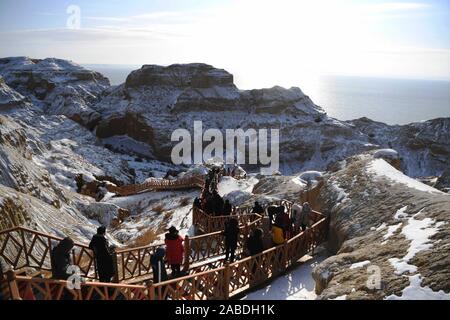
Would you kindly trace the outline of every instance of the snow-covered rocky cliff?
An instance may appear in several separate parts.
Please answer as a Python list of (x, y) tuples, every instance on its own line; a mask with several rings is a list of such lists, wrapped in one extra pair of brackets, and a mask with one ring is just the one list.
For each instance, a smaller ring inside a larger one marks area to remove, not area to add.
[(281, 171), (287, 174), (309, 169), (324, 170), (331, 163), (368, 150), (382, 148), (395, 148), (402, 159), (402, 171), (413, 176), (439, 176), (450, 166), (450, 159), (450, 119), (438, 119), (402, 126), (391, 126), (364, 118), (352, 121), (340, 121), (329, 116), (298, 88), (285, 89), (280, 87), (241, 91), (234, 85), (232, 74), (205, 64), (172, 65), (167, 67), (146, 65), (130, 74), (123, 85), (110, 88), (108, 80), (99, 73), (87, 70), (71, 62), (57, 59), (39, 60), (21, 57), (0, 59), (0, 73), (6, 84), (23, 96), (14, 97), (19, 100), (23, 97), (31, 101), (34, 109), (42, 109), (45, 115), (64, 115), (82, 124), (96, 134), (106, 146), (115, 150), (163, 161), (169, 161), (172, 147), (176, 144), (170, 141), (174, 129), (183, 128), (193, 132), (193, 121), (203, 121), (203, 129), (216, 128), (225, 133), (225, 129), (272, 128), (280, 129), (280, 153)]
[[(319, 298), (393, 298), (407, 295), (411, 288), (441, 296), (440, 289), (448, 293), (448, 243), (449, 195), (406, 176), (435, 176), (432, 184), (445, 192), (450, 187), (448, 173), (450, 166), (450, 118), (443, 118), (401, 126), (391, 126), (364, 118), (351, 121), (341, 121), (330, 117), (298, 88), (275, 88), (243, 91), (234, 86), (232, 74), (205, 64), (174, 65), (166, 67), (147, 65), (131, 73), (124, 84), (113, 88), (102, 75), (67, 61), (56, 59), (39, 60), (20, 57), (0, 59), (0, 229), (22, 225), (61, 236), (68, 235), (86, 243), (101, 223), (110, 225), (109, 235), (115, 244), (126, 246), (147, 244), (160, 238), (168, 225), (176, 225), (185, 233), (191, 231), (191, 204), (198, 190), (176, 191), (112, 198), (110, 193), (101, 203), (76, 192), (75, 176), (81, 173), (87, 181), (109, 181), (119, 184), (141, 183), (150, 177), (162, 177), (169, 171), (184, 171), (188, 169), (168, 162), (173, 144), (170, 140), (173, 129), (184, 128), (192, 132), (194, 120), (203, 120), (204, 129), (275, 128), (281, 131), (280, 157), (283, 175), (264, 176), (251, 175), (245, 180), (223, 179), (219, 186), (219, 193), (236, 205), (249, 205), (256, 200), (264, 202), (280, 199), (297, 200), (310, 182), (316, 188), (306, 196), (316, 207), (331, 216), (330, 251), (337, 254), (318, 265), (314, 272)], [(382, 291), (367, 291), (363, 282), (368, 264), (380, 266), (382, 274)], [(121, 214), (124, 221), (116, 223)]]
[[(96, 130), (98, 136), (106, 141), (128, 145), (131, 149), (138, 146), (138, 151), (142, 151), (142, 142), (146, 145), (146, 154), (167, 161), (174, 143), (170, 141), (171, 133), (178, 128), (188, 129), (192, 133), (194, 120), (202, 120), (204, 128), (219, 128), (224, 134), (226, 129), (279, 128), (281, 137), (280, 150), (281, 172), (288, 173), (309, 169), (323, 170), (331, 163), (368, 150), (382, 147), (398, 149), (403, 160), (403, 170), (410, 175), (439, 175), (450, 165), (449, 161), (450, 119), (439, 119), (403, 126), (391, 126), (366, 119), (344, 122), (330, 117), (298, 88), (285, 89), (280, 87), (266, 89), (243, 91), (237, 89), (233, 83), (233, 76), (227, 72), (202, 64), (189, 64), (164, 67), (147, 65), (131, 73), (124, 84), (113, 89), (111, 93), (93, 107), (103, 117)], [(125, 144), (124, 136), (131, 138), (136, 142)]]
[(448, 276), (450, 271), (449, 239), (450, 207), (450, 196), (436, 189), (412, 179), (397, 170), (382, 158), (375, 158), (369, 154), (352, 157), (344, 161), (336, 171), (327, 173), (324, 177), (325, 182), (318, 197), (318, 208), (330, 216), (330, 228), (327, 246), (333, 255), (315, 268), (313, 274), (316, 281), (316, 290), (321, 299), (333, 299), (339, 297), (350, 299), (450, 299), (450, 285)]

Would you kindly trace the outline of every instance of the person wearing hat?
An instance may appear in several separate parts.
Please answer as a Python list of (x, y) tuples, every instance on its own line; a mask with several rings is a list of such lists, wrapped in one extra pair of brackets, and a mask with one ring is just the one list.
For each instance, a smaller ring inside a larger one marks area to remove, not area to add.
[(97, 234), (94, 235), (89, 245), (89, 247), (94, 253), (96, 264), (100, 282), (104, 282), (109, 283), (114, 274), (114, 266), (113, 259), (108, 242), (105, 236), (106, 232), (106, 226), (102, 226), (97, 229)]
[(172, 278), (177, 278), (181, 273), (181, 265), (183, 261), (184, 248), (183, 243), (184, 239), (179, 234), (179, 232), (176, 227), (172, 226), (168, 229), (169, 232), (165, 234), (166, 254), (167, 260), (171, 267), (172, 273)]
[(74, 246), (74, 241), (69, 237), (67, 237), (62, 240), (52, 249), (51, 253), (52, 275), (52, 279), (63, 280), (67, 280), (70, 276), (67, 270), (71, 264), (71, 260), (70, 255), (71, 251)]

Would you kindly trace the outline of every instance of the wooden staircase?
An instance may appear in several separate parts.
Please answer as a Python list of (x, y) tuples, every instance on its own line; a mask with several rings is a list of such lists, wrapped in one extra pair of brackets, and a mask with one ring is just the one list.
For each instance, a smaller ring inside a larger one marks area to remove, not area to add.
[[(155, 284), (148, 281), (152, 276), (152, 269), (150, 263), (150, 255), (163, 243), (136, 248), (116, 250), (114, 255), (116, 268), (115, 284), (98, 283), (93, 254), (85, 244), (76, 243), (71, 253), (72, 263), (80, 267), (83, 277), (87, 279), (78, 289), (67, 289), (67, 282), (40, 277), (33, 277), (19, 272), (27, 268), (32, 268), (41, 274), (51, 271), (50, 251), (62, 239), (22, 227), (17, 227), (0, 232), (0, 257), (13, 268), (3, 276), (2, 286), (7, 287), (10, 299), (33, 299), (56, 300), (62, 299), (93, 300), (97, 299), (108, 300), (154, 300), (177, 299), (186, 300), (227, 299), (259, 285), (282, 274), (304, 256), (326, 240), (329, 220), (320, 213), (314, 211), (309, 218), (314, 222), (312, 226), (279, 246), (271, 248), (257, 255), (243, 258), (229, 265), (220, 258), (224, 251), (222, 231), (227, 221), (232, 217), (237, 218), (240, 224), (240, 234), (237, 255), (242, 256), (245, 242), (253, 228), (261, 226), (263, 217), (250, 212), (250, 208), (235, 208), (231, 216), (212, 217), (198, 208), (193, 208), (193, 222), (204, 234), (192, 237), (186, 236), (184, 244), (185, 248), (184, 269), (186, 276)], [(269, 204), (283, 204), (290, 210), (292, 204), (288, 200)], [(148, 190), (148, 186), (133, 190)]]

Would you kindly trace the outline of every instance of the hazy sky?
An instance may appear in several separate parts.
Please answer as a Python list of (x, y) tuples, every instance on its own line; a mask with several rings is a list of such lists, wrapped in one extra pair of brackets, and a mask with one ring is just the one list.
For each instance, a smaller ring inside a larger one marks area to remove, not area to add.
[[(163, 64), (195, 62), (205, 62), (232, 72), (242, 88), (271, 86), (277, 84), (289, 87), (306, 78), (328, 73), (414, 78), (450, 78), (450, 0), (385, 1), (367, 0), (310, 0), (306, 1), (296, 0), (197, 0), (132, 0), (124, 1), (76, 0), (68, 1), (0, 0), (0, 56), (58, 57), (86, 64)], [(80, 7), (80, 29), (69, 29), (66, 23), (74, 21), (66, 11), (71, 4)]]

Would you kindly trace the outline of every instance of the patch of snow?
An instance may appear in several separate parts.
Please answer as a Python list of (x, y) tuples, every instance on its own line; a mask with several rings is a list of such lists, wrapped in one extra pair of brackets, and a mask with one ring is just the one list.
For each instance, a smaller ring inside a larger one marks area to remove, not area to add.
[(387, 232), (383, 237), (384, 240), (386, 240), (381, 243), (384, 244), (388, 241), (385, 241), (390, 238), (394, 233), (399, 228), (402, 226), (402, 222), (399, 223), (395, 225), (389, 226)]
[(362, 268), (363, 267), (371, 263), (370, 262), (369, 260), (368, 260), (364, 260), (366, 261), (356, 262), (358, 263), (353, 263), (350, 267), (350, 269)]
[(438, 291), (437, 292), (428, 287), (421, 287), (422, 279), (421, 274), (417, 274), (409, 277), (410, 284), (402, 290), (402, 296), (391, 295), (386, 297), (385, 300), (450, 300), (450, 294), (446, 293), (442, 290)]
[(348, 197), (348, 193), (343, 189), (340, 187), (336, 181), (333, 181), (332, 186), (332, 187), (337, 193), (337, 197), (335, 201), (337, 203), (335, 204), (344, 203), (350, 200)]
[(403, 226), (402, 232), (408, 240), (412, 240), (407, 255), (403, 258), (408, 261), (414, 257), (416, 253), (430, 248), (434, 245), (429, 242), (430, 237), (438, 232), (438, 228), (444, 224), (443, 222), (437, 223), (431, 218), (426, 218), (422, 220), (416, 220), (413, 216), (408, 220), (408, 224), (404, 227)]
[(401, 219), (405, 218), (407, 215), (406, 211), (407, 207), (407, 206), (401, 208), (395, 213), (394, 218), (398, 220)]
[(323, 179), (323, 175), (321, 172), (317, 171), (308, 171), (301, 173), (298, 177), (298, 178), (307, 182), (308, 181), (317, 181)]
[(203, 176), (207, 174), (208, 173), (208, 169), (203, 165), (197, 165), (189, 169), (185, 172), (180, 174), (179, 177), (183, 177), (187, 178), (188, 177)]
[(408, 263), (418, 252), (432, 248), (433, 244), (430, 240), (430, 237), (437, 233), (439, 228), (445, 223), (442, 222), (436, 223), (432, 218), (427, 218), (420, 220), (415, 219), (415, 217), (412, 217), (407, 220), (407, 224), (402, 228), (402, 233), (407, 239), (411, 241), (406, 255), (402, 258), (391, 258), (389, 261), (396, 271), (396, 274), (400, 275), (406, 272), (410, 272), (412, 273), (417, 271), (417, 267)]
[(387, 178), (393, 182), (402, 184), (407, 186), (407, 187), (426, 192), (437, 193), (444, 194), (444, 193), (432, 187), (422, 183), (405, 175), (393, 167), (384, 160), (382, 159), (375, 159), (368, 165), (367, 170), (370, 173), (383, 177)]
[(347, 296), (348, 295), (343, 295), (339, 296), (333, 299), (329, 299), (332, 300), (346, 300)]
[(293, 177), (295, 178), (291, 179), (291, 181), (298, 185), (302, 187), (305, 187), (306, 185), (307, 184), (303, 181), (305, 180), (303, 180), (298, 177)]
[(231, 177), (222, 177), (222, 178), (218, 185), (218, 191), (221, 196), (225, 199), (229, 200), (232, 205), (237, 206), (247, 201), (253, 196), (252, 191), (254, 187), (259, 181), (257, 178), (252, 176), (246, 179), (237, 180)]
[(375, 151), (373, 156), (378, 159), (379, 158), (398, 159), (399, 157), (399, 155), (397, 151), (392, 149), (381, 149)]
[[(382, 223), (379, 227), (375, 228), (373, 226), (373, 230), (376, 231), (380, 231), (386, 227), (386, 223)], [(372, 231), (372, 228), (371, 229)]]
[(315, 286), (315, 282), (312, 276), (312, 271), (319, 263), (323, 261), (326, 257), (318, 255), (287, 274), (276, 279), (264, 288), (250, 293), (243, 298), (243, 300), (312, 300), (316, 299)]

